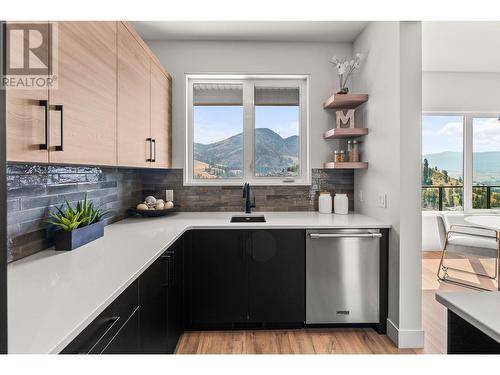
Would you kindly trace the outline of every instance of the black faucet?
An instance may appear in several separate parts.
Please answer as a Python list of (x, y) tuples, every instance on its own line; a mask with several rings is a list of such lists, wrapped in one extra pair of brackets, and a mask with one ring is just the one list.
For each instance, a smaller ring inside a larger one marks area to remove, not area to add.
[(251, 197), (250, 199), (251, 193), (251, 191), (249, 183), (245, 183), (243, 189), (243, 198), (245, 198), (246, 199), (245, 204), (245, 212), (246, 214), (250, 214), (251, 213), (251, 209), (256, 207), (255, 202), (255, 194), (253, 198), (253, 203), (251, 203)]

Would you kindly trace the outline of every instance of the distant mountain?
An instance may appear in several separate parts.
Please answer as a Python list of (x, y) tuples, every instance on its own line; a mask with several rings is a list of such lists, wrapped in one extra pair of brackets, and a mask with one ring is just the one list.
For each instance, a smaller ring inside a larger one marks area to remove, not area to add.
[[(482, 180), (500, 180), (500, 152), (479, 152), (474, 154), (474, 163), (473, 167), (475, 179)], [(427, 158), (430, 168), (436, 167), (440, 170), (446, 170), (450, 176), (458, 176), (462, 174), (463, 153), (457, 152), (449, 152), (445, 152), (423, 155), (422, 160)]]
[[(257, 128), (255, 131), (255, 145), (256, 170), (257, 174), (264, 174), (278, 170), (285, 169), (297, 162), (299, 146), (298, 143), (298, 136), (294, 136), (283, 138), (278, 134), (270, 129), (266, 128)], [(209, 144), (194, 143), (194, 155), (196, 160), (212, 165), (219, 165), (229, 169), (237, 170), (242, 168), (242, 147), (243, 135), (240, 133), (231, 137), (221, 141)]]
[(432, 168), (436, 167), (440, 170), (446, 170), (451, 175), (461, 175), (463, 167), (463, 153), (457, 152), (443, 152), (439, 153), (435, 153), (431, 154), (423, 155), (422, 159), (428, 159), (429, 167)]

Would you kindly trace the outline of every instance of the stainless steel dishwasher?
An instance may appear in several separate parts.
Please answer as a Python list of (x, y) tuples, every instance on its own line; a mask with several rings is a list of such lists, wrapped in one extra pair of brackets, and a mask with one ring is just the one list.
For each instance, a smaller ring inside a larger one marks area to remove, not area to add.
[(379, 263), (381, 234), (379, 230), (343, 229), (341, 230), (308, 230), (306, 241), (306, 323), (310, 324), (345, 323), (379, 323), (379, 282), (380, 276)]

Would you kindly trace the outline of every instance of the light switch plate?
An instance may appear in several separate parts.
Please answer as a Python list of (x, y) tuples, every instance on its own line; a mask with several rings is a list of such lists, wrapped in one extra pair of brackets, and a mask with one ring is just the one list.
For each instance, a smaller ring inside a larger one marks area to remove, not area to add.
[(378, 196), (378, 206), (382, 208), (387, 208), (387, 194), (383, 193), (379, 193)]
[(359, 190), (358, 196), (359, 202), (363, 202), (363, 191), (361, 190)]
[(172, 203), (174, 199), (173, 194), (173, 190), (166, 190), (166, 201), (172, 201)]

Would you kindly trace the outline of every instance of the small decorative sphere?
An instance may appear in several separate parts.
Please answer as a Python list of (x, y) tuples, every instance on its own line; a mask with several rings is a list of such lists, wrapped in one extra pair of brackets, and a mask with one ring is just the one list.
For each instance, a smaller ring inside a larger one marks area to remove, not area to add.
[(151, 205), (155, 205), (157, 201), (156, 202), (156, 198), (152, 196), (148, 196), (147, 198), (146, 196), (144, 203), (149, 206)]
[(165, 204), (165, 208), (168, 209), (173, 208), (174, 206), (173, 202), (171, 201), (167, 201)]
[(155, 209), (159, 210), (163, 210), (165, 208), (165, 204), (162, 202), (158, 202), (158, 200), (155, 206)]
[(139, 210), (148, 210), (148, 206), (146, 204), (142, 203), (141, 203), (137, 205), (136, 209)]

